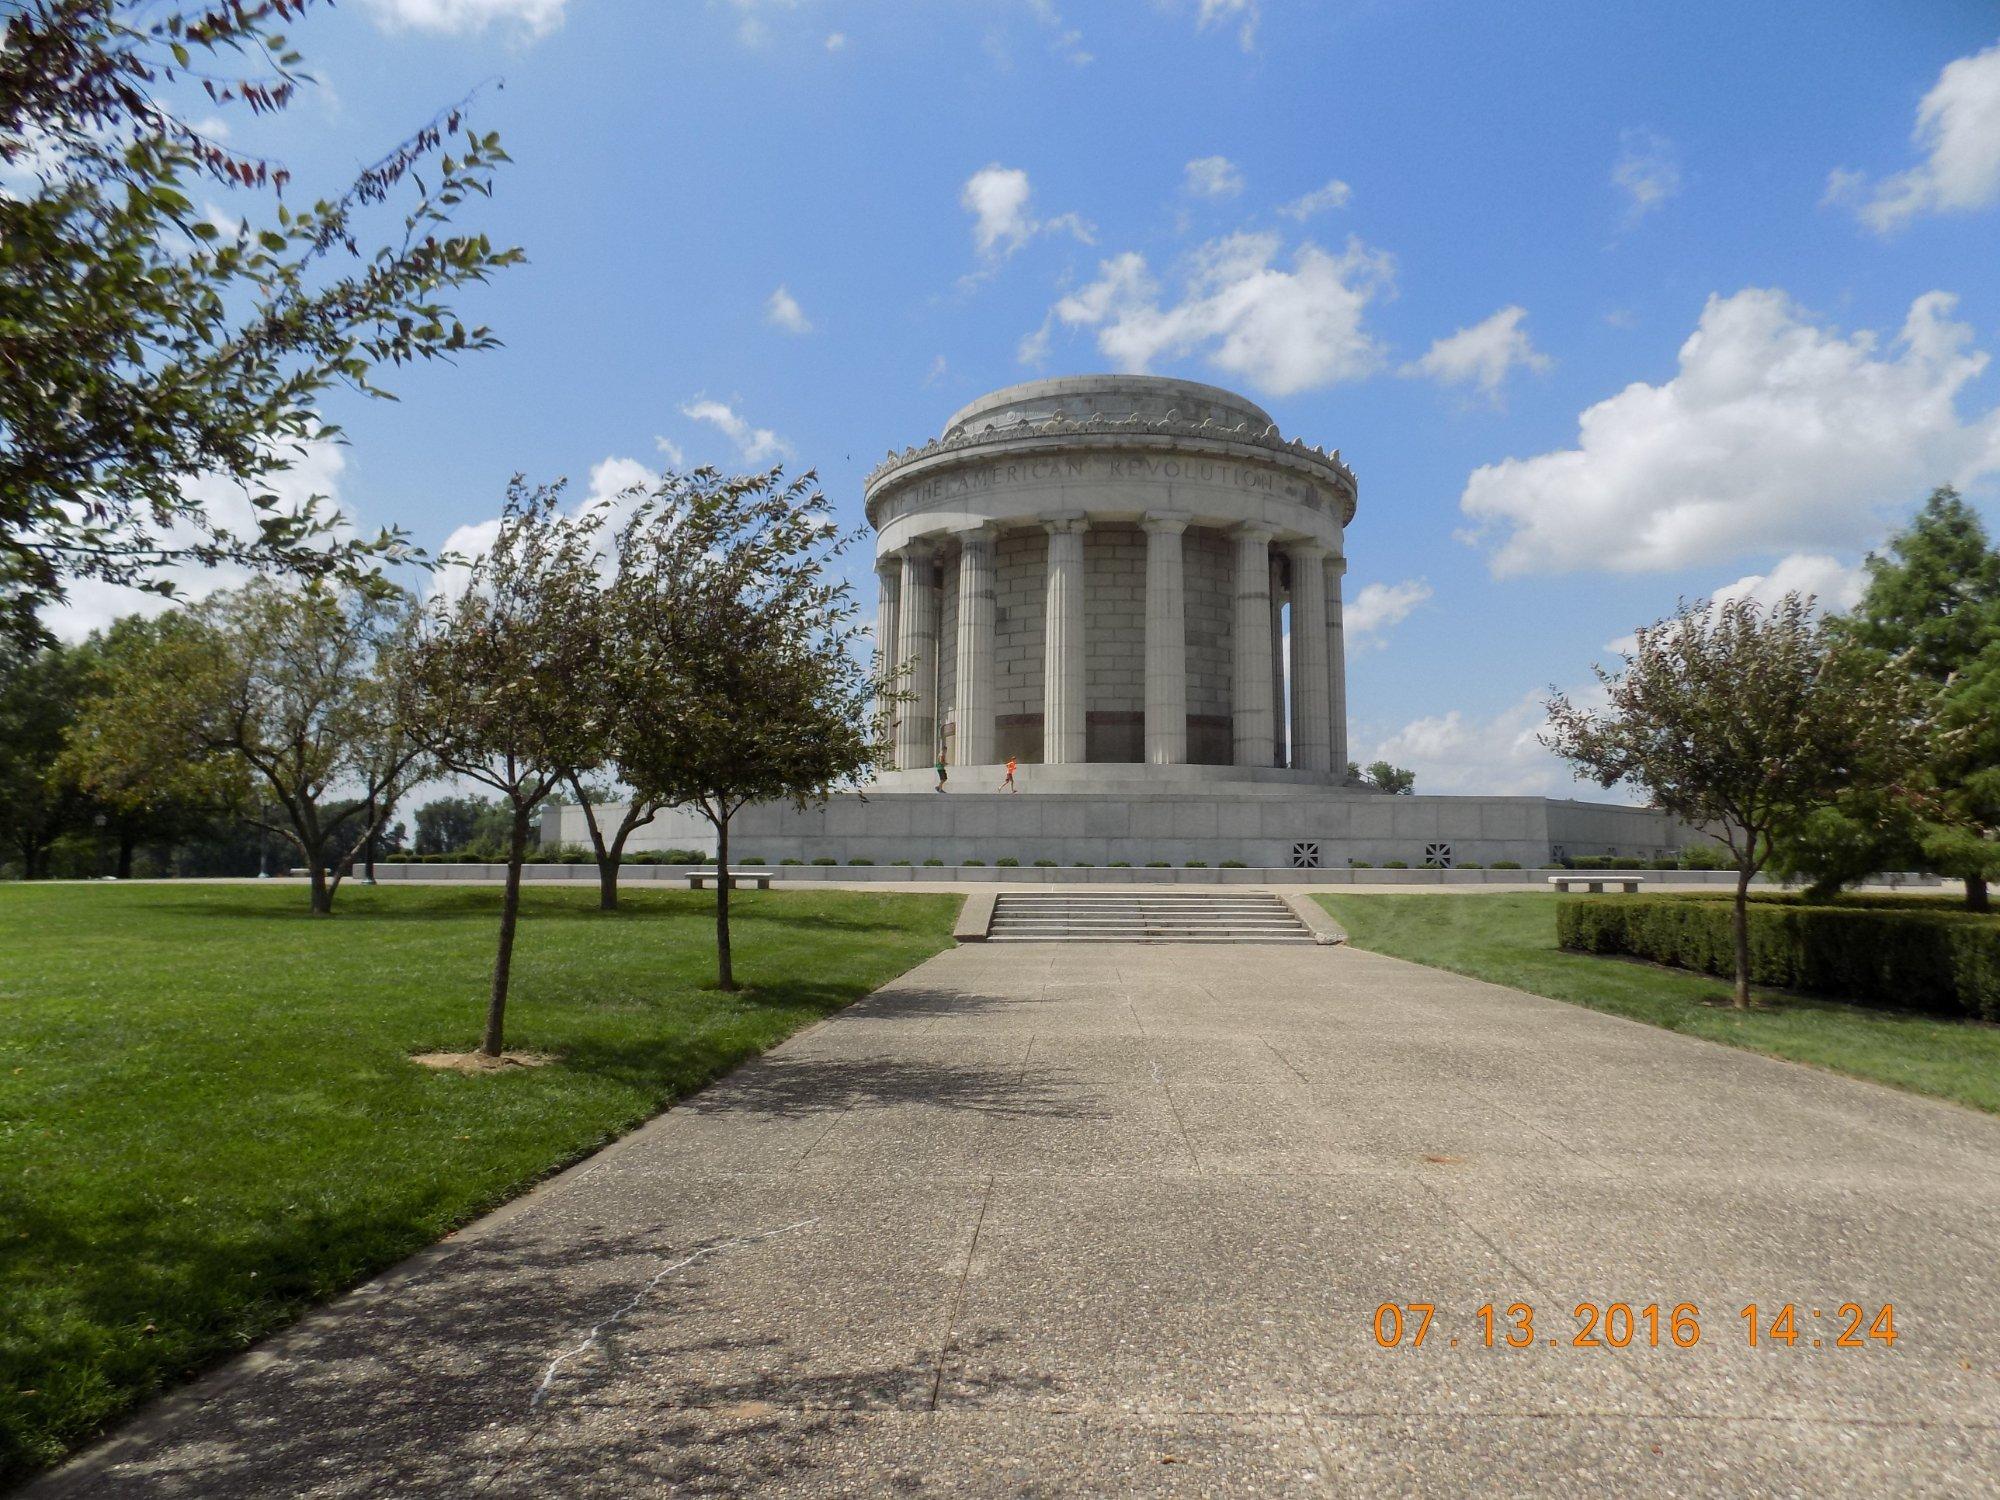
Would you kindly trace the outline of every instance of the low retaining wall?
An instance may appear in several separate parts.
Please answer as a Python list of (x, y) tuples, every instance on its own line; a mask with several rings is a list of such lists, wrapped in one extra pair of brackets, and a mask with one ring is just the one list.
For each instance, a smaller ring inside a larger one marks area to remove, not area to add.
[[(845, 884), (919, 882), (1086, 884), (1147, 883), (1179, 884), (1484, 886), (1507, 885), (1546, 889), (1549, 875), (1567, 874), (1602, 877), (1637, 877), (1651, 885), (1731, 887), (1736, 879), (1734, 871), (1569, 871), (1553, 868), (1513, 870), (1403, 869), (1301, 869), (1286, 867), (1202, 868), (979, 866), (869, 866), (758, 865), (734, 867), (767, 873), (780, 882)], [(377, 863), (377, 881), (496, 881), (504, 878), (505, 865), (493, 863), (444, 864)], [(626, 884), (685, 883), (687, 870), (713, 866), (623, 865), (619, 879)], [(571, 881), (594, 884), (599, 876), (595, 864), (530, 864), (524, 867), (527, 877), (539, 881)], [(1944, 882), (1925, 874), (1895, 873), (1870, 883), (1934, 890)], [(1757, 885), (1774, 884), (1760, 875)]]

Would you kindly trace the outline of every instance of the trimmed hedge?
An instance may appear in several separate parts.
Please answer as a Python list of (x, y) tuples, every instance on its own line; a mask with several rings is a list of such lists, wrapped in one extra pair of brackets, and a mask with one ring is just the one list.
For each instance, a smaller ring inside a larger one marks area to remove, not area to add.
[[(1894, 1009), (2000, 1021), (2000, 921), (1975, 914), (1893, 907), (1814, 906), (1791, 902), (1755, 901), (1749, 907), (1751, 978), (1755, 984), (1830, 995)], [(1724, 977), (1734, 976), (1731, 903), (1710, 898), (1626, 897), (1564, 901), (1557, 908), (1558, 943), (1566, 950), (1597, 954), (1624, 954)]]

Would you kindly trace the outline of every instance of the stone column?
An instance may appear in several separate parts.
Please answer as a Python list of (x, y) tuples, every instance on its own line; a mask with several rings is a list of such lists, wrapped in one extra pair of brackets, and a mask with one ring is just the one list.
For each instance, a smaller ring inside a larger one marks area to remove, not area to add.
[(1291, 764), (1287, 723), (1284, 612), (1286, 593), (1284, 560), (1280, 549), (1272, 548), (1269, 563), (1271, 670), (1272, 684), (1273, 766), (1282, 769)]
[(1051, 519), (1043, 523), (1049, 534), (1046, 585), (1044, 684), (1044, 763), (1082, 763), (1086, 760), (1084, 600), (1084, 534), (1088, 522), (1082, 515)]
[(896, 733), (896, 765), (903, 770), (931, 766), (937, 752), (937, 645), (938, 601), (933, 582), (935, 563), (934, 543), (918, 537), (907, 544), (902, 553), (898, 659), (912, 668), (903, 686), (911, 695), (901, 706)]
[(955, 670), (958, 761), (966, 765), (989, 765), (996, 761), (995, 714), (995, 547), (993, 531), (984, 527), (961, 534)]
[(1317, 543), (1301, 542), (1287, 547), (1294, 586), (1292, 594), (1292, 679), (1294, 688), (1293, 765), (1302, 771), (1324, 772), (1330, 768), (1332, 743), (1329, 650), (1327, 548)]
[(1184, 764), (1188, 758), (1187, 731), (1186, 613), (1183, 535), (1188, 522), (1183, 516), (1149, 515), (1141, 521), (1148, 538), (1145, 607), (1145, 759), (1150, 764)]
[[(899, 608), (901, 581), (901, 560), (897, 553), (889, 553), (877, 556), (875, 568), (878, 579), (878, 616), (875, 639), (879, 655), (878, 690), (885, 692), (894, 685), (893, 675), (898, 664), (899, 640)], [(890, 744), (894, 744), (894, 723), (899, 716), (900, 704), (886, 702), (881, 706), (890, 722)]]
[(1273, 714), (1271, 676), (1269, 602), (1270, 579), (1269, 554), (1270, 531), (1246, 526), (1236, 531), (1235, 599), (1232, 648), (1233, 764), (1246, 767), (1269, 768), (1273, 758)]
[(1327, 655), (1328, 659), (1330, 768), (1343, 776), (1349, 759), (1342, 596), (1342, 579), (1347, 569), (1347, 560), (1342, 556), (1334, 556), (1326, 561), (1327, 590)]

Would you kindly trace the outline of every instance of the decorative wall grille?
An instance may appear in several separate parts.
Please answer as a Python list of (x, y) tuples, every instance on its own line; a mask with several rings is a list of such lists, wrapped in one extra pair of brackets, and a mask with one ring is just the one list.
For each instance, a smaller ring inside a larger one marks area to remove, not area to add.
[(1425, 867), (1451, 869), (1454, 863), (1452, 845), (1444, 842), (1426, 843), (1424, 854)]
[(1291, 846), (1291, 865), (1295, 868), (1319, 868), (1321, 863), (1320, 846), (1319, 841), (1294, 841)]

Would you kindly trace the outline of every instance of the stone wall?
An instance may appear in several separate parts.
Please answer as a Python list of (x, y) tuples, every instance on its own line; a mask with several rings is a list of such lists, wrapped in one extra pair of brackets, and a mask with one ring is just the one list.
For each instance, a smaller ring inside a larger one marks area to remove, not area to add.
[(1234, 546), (1227, 536), (1207, 528), (1191, 528), (1184, 536), (1184, 571), (1187, 619), (1187, 694), (1189, 721), (1189, 762), (1196, 764), (1227, 765), (1232, 761), (1232, 651), (1234, 596)]
[(1146, 537), (1135, 525), (1094, 524), (1085, 536), (1086, 759), (1091, 762), (1137, 763), (1144, 759), (1145, 577)]
[[(738, 858), (868, 860), (880, 865), (935, 858), (947, 862), (1050, 859), (1061, 865), (1204, 861), (1213, 867), (1232, 859), (1254, 867), (1290, 866), (1299, 844), (1314, 845), (1321, 867), (1399, 861), (1416, 868), (1433, 859), (1488, 865), (1504, 859), (1532, 866), (1547, 863), (1557, 842), (1568, 855), (1611, 854), (1644, 861), (1699, 840), (1663, 812), (1526, 797), (1402, 797), (1273, 786), (1256, 790), (1223, 789), (1142, 795), (1062, 793), (999, 795), (960, 783), (951, 794), (873, 792), (865, 803), (851, 794), (801, 812), (779, 803), (747, 808), (732, 824), (732, 847)], [(629, 849), (713, 849), (712, 831), (698, 815), (674, 812), (634, 834)], [(581, 812), (566, 805), (544, 819), (544, 842), (587, 842)]]

